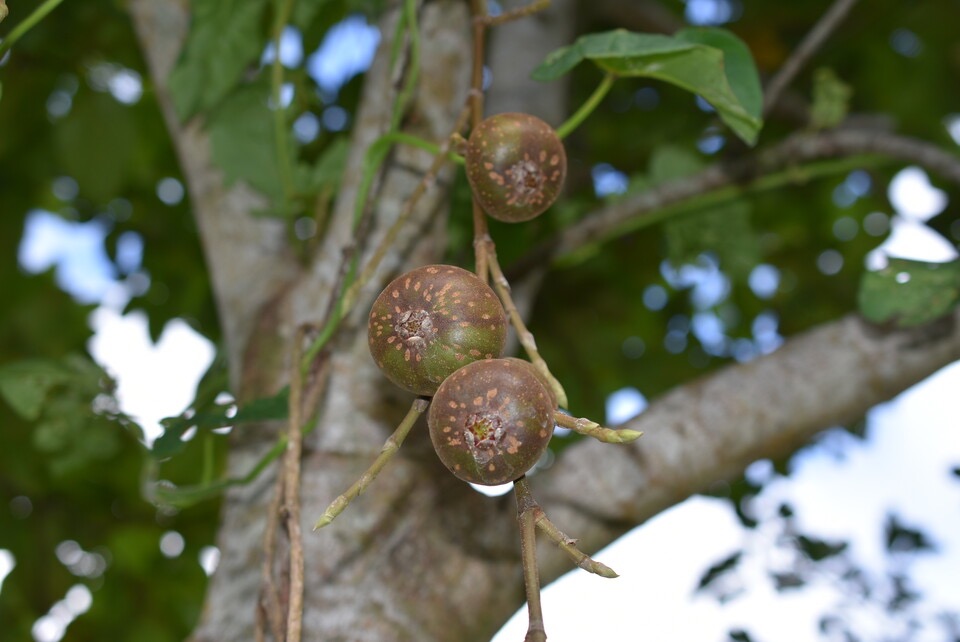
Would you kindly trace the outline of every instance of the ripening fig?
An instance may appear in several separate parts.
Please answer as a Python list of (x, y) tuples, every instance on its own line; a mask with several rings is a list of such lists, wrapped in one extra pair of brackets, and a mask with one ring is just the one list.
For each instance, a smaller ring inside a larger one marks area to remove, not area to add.
[(502, 113), (487, 118), (474, 128), (468, 140), (465, 158), (467, 177), (476, 198), (485, 211), (494, 218), (506, 222), (520, 222), (534, 218), (551, 206), (557, 198), (565, 180), (567, 163), (564, 147), (555, 130), (542, 120), (524, 113)]
[(456, 371), (441, 384), (432, 401), (428, 416), (429, 432), (436, 452), (446, 467), (461, 480), (482, 485), (496, 485), (515, 480), (532, 468), (544, 452), (553, 433), (555, 404), (551, 395), (529, 363), (516, 359), (492, 359), (474, 362)]
[(371, 354), (381, 371), (394, 383), (407, 390), (420, 395), (432, 395), (443, 380), (460, 367), (477, 360), (499, 357), (504, 350), (507, 324), (503, 306), (491, 288), (470, 271), (449, 265), (428, 265), (405, 273), (393, 281), (381, 292), (371, 309), (368, 325), (368, 341)]

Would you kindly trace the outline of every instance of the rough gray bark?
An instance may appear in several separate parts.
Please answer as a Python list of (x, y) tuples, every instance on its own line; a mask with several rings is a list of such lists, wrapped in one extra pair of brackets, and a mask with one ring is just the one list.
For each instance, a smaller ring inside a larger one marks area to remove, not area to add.
[[(774, 353), (744, 364), (733, 365), (676, 389), (652, 403), (645, 412), (623, 426), (646, 434), (632, 445), (615, 448), (587, 440), (564, 452), (562, 464), (533, 479), (533, 486), (552, 518), (579, 537), (586, 549), (595, 550), (654, 515), (718, 481), (735, 479), (754, 460), (787, 456), (826, 428), (850, 424), (873, 406), (892, 397), (960, 358), (960, 310), (939, 322), (912, 330), (880, 329), (852, 315), (791, 338)], [(567, 570), (566, 561), (553, 554), (542, 559), (543, 576), (551, 580)]]
[[(560, 125), (568, 116), (566, 96), (567, 78), (545, 84), (530, 81), (530, 74), (543, 61), (547, 54), (574, 41), (575, 0), (553, 0), (549, 8), (526, 19), (513, 22), (491, 29), (489, 39), (487, 64), (491, 71), (492, 83), (486, 106), (488, 114), (517, 111), (533, 114), (555, 127)], [(522, 0), (510, 0), (501, 4), (505, 11), (529, 4)]]
[[(431, 222), (429, 214), (443, 207), (443, 189), (434, 189), (418, 208), (420, 222), (408, 236), (409, 253), (391, 256), (367, 290), (338, 340), (319, 426), (304, 444), (303, 508), (306, 560), (304, 640), (434, 641), (487, 639), (524, 600), (512, 498), (486, 499), (450, 476), (436, 459), (421, 425), (374, 485), (326, 530), (311, 533), (312, 520), (367, 467), (411, 400), (388, 386), (375, 370), (365, 344), (362, 312), (392, 270), (436, 260), (442, 248), (442, 216)], [(533, 478), (533, 488), (556, 523), (591, 551), (715, 480), (734, 477), (753, 459), (787, 454), (819, 430), (856, 416), (960, 356), (960, 314), (939, 333), (880, 332), (848, 317), (791, 340), (775, 354), (719, 371), (706, 379), (683, 386), (652, 405), (631, 427), (648, 432), (637, 445), (626, 448), (585, 442), (568, 450), (552, 470)], [(165, 81), (185, 33), (188, 6), (168, 0), (132, 0), (131, 9), (187, 180), (213, 280), (236, 387), (246, 398), (271, 393), (286, 381), (288, 345), (297, 325), (320, 316), (347, 244), (359, 162), (365, 149), (387, 125), (385, 108), (393, 85), (386, 68), (385, 44), (367, 78), (362, 109), (356, 118), (346, 182), (335, 209), (333, 225), (314, 263), (304, 267), (293, 260), (274, 223), (251, 217), (258, 198), (242, 186), (226, 188), (211, 160), (201, 122), (178, 124), (170, 108)], [(218, 544), (222, 554), (194, 640), (251, 640), (260, 580), (262, 531), (275, 472), (226, 495)], [(466, 4), (450, 0), (428, 3), (421, 16), (425, 51), (422, 90), (409, 121), (435, 141), (446, 135), (463, 100), (469, 60)], [(429, 160), (423, 153), (402, 152), (381, 185), (370, 242), (382, 235)], [(235, 435), (228, 466), (232, 474), (246, 471), (274, 441), (282, 426), (266, 425)], [(571, 565), (551, 552), (543, 558), (543, 577), (550, 580)]]

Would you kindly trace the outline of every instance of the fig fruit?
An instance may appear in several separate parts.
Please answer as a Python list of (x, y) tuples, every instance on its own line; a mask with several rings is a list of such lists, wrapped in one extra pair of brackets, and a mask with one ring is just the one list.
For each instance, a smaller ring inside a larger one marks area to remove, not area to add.
[(449, 265), (428, 265), (405, 273), (390, 283), (379, 295), (372, 307), (368, 323), (368, 339), (370, 352), (381, 371), (394, 383), (407, 390), (420, 395), (432, 395), (443, 380), (459, 368), (476, 360), (500, 357), (505, 347), (507, 322), (503, 306), (491, 288), (470, 271)]
[(564, 147), (555, 130), (542, 120), (524, 113), (503, 113), (488, 117), (475, 128), (468, 139), (465, 160), (467, 177), (476, 198), (485, 211), (493, 218), (507, 222), (520, 222), (534, 218), (551, 206), (557, 198), (565, 180), (567, 162)]
[(553, 433), (555, 401), (530, 364), (518, 359), (492, 359), (473, 362), (457, 370), (441, 384), (432, 401), (428, 416), (429, 432), (436, 452), (446, 467), (460, 480), (483, 485), (496, 485), (515, 480), (532, 468), (544, 452)]

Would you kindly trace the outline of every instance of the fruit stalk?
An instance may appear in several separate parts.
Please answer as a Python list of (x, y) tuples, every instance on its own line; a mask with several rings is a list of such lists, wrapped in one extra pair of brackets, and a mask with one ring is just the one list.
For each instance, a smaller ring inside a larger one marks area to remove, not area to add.
[(555, 413), (555, 421), (559, 426), (596, 439), (605, 443), (617, 444), (628, 443), (634, 441), (644, 434), (640, 431), (621, 429), (617, 430), (603, 427), (587, 418), (577, 418), (559, 411)]
[(531, 362), (547, 379), (560, 407), (565, 408), (569, 405), (565, 391), (560, 383), (551, 373), (545, 361), (539, 353), (534, 336), (527, 328), (511, 296), (510, 286), (499, 265), (493, 244), (490, 241), (487, 245), (486, 255), (494, 286), (517, 333), (518, 339), (525, 350)]
[(526, 477), (522, 476), (514, 482), (514, 489), (517, 505), (525, 589), (528, 607), (528, 630), (524, 642), (546, 642), (546, 637), (540, 597), (539, 571), (536, 559), (536, 544), (535, 539), (536, 527), (535, 516), (539, 508), (530, 491)]

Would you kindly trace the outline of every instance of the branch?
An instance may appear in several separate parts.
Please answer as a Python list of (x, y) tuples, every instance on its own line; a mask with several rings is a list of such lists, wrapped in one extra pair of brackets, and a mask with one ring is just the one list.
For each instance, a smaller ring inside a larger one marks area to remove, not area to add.
[(836, 0), (832, 6), (825, 12), (786, 62), (768, 84), (765, 91), (764, 115), (768, 114), (771, 109), (776, 103), (784, 89), (790, 84), (799, 72), (826, 40), (836, 29), (852, 8), (857, 0)]
[[(732, 162), (720, 162), (688, 177), (674, 180), (607, 205), (586, 215), (578, 222), (533, 250), (509, 271), (511, 280), (535, 266), (566, 256), (591, 244), (601, 242), (617, 236), (628, 223), (633, 228), (659, 221), (671, 212), (665, 210), (726, 189), (732, 190), (729, 196), (735, 196), (749, 189), (771, 175), (802, 163), (823, 159), (874, 155), (919, 165), (948, 181), (960, 184), (960, 158), (931, 143), (917, 139), (873, 130), (840, 128), (819, 133), (804, 133), (795, 135), (770, 148)], [(797, 179), (805, 178), (802, 172), (797, 172)]]
[(232, 388), (238, 391), (243, 353), (253, 333), (258, 311), (273, 295), (300, 272), (297, 261), (288, 247), (284, 221), (253, 216), (252, 212), (263, 205), (263, 198), (244, 185), (224, 186), (223, 173), (212, 162), (209, 136), (203, 129), (199, 117), (182, 124), (176, 116), (167, 81), (187, 34), (189, 21), (188, 3), (163, 0), (132, 0), (129, 9), (150, 72), (151, 80), (186, 181), (192, 208), (200, 233), (227, 348)]
[[(788, 340), (779, 351), (744, 364), (731, 365), (667, 393), (624, 427), (646, 433), (637, 443), (615, 447), (586, 439), (565, 450), (560, 464), (531, 480), (545, 508), (556, 522), (579, 536), (584, 551), (596, 550), (657, 513), (720, 480), (736, 479), (748, 464), (762, 458), (779, 458), (789, 455), (822, 430), (858, 419), (870, 409), (960, 358), (960, 309), (936, 323), (906, 330), (889, 331), (870, 325), (853, 315), (820, 326)], [(566, 558), (555, 554), (540, 563), (546, 581), (567, 570)]]

